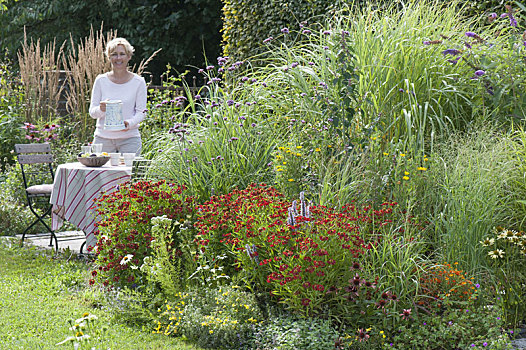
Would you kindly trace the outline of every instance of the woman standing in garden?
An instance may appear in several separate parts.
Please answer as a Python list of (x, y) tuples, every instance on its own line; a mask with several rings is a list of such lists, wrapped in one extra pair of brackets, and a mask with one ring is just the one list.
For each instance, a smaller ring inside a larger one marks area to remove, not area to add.
[[(136, 74), (128, 71), (128, 63), (132, 56), (134, 49), (126, 39), (116, 38), (108, 42), (105, 53), (111, 63), (112, 71), (97, 76), (94, 83), (89, 111), (91, 117), (97, 120), (93, 143), (103, 144), (103, 152), (135, 153), (139, 155), (142, 147), (140, 134), (138, 128), (145, 115), (147, 99), (147, 91), (145, 79)], [(122, 117), (124, 125), (123, 130), (113, 130), (105, 128), (107, 104), (111, 100), (122, 101)]]

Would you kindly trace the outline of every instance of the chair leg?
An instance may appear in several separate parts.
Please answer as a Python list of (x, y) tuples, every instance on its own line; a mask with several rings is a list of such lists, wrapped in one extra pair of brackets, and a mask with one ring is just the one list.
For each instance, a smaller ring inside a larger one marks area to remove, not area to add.
[(83, 248), (85, 247), (86, 243), (86, 241), (84, 241), (81, 246), (80, 248), (80, 252), (79, 252), (82, 256), (83, 252)]
[(31, 201), (29, 201), (29, 207), (30, 209), (37, 218), (24, 232), (22, 236), (22, 244), (28, 230), (36, 224), (36, 223), (41, 222), (45, 227), (51, 235), (50, 239), (50, 243), (49, 246), (52, 247), (53, 245), (53, 238), (55, 241), (55, 251), (58, 252), (58, 239), (54, 232), (48, 224), (47, 225), (43, 219), (43, 218), (51, 213), (52, 207), (53, 206), (49, 206), (47, 210), (45, 211), (43, 215), (40, 215), (36, 212), (31, 204)]

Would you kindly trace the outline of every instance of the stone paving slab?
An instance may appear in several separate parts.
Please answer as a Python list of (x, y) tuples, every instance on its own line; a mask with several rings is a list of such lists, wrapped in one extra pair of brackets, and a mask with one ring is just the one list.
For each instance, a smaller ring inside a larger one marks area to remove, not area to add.
[(512, 341), (513, 348), (515, 349), (522, 350), (526, 350), (526, 338), (522, 338), (520, 339), (516, 339)]
[[(59, 250), (64, 250), (68, 248), (75, 253), (80, 253), (80, 249), (81, 245), (85, 242), (85, 235), (83, 231), (65, 231), (56, 233), (58, 240), (58, 244)], [(54, 249), (54, 241), (53, 246), (49, 246), (50, 241), (50, 237), (49, 233), (44, 233), (42, 234), (36, 234), (26, 235), (24, 242), (24, 245), (28, 243), (33, 245), (47, 249)], [(21, 234), (16, 236), (20, 240), (22, 236)], [(84, 248), (83, 253), (85, 254), (87, 253)]]

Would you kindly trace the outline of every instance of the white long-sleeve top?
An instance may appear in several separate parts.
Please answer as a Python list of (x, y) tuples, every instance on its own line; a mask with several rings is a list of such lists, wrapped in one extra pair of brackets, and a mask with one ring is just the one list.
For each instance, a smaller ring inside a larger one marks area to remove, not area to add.
[[(147, 90), (145, 80), (140, 76), (134, 73), (131, 80), (123, 84), (118, 84), (111, 81), (108, 77), (108, 72), (97, 76), (94, 83), (89, 111), (91, 117), (97, 120), (95, 134), (95, 136), (111, 139), (121, 139), (133, 137), (141, 137), (138, 128), (140, 122), (144, 120), (147, 100)], [(122, 112), (124, 121), (127, 121), (129, 125), (127, 131), (104, 130), (105, 118), (105, 112), (100, 111), (100, 102), (106, 100), (122, 100)]]

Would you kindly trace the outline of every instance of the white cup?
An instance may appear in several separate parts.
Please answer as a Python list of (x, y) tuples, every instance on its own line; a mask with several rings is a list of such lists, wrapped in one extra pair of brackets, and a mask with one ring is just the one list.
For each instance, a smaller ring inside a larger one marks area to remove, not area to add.
[(102, 153), (103, 144), (92, 144), (91, 149), (92, 153), (94, 153), (98, 155), (98, 154)]
[(123, 153), (124, 163), (125, 161), (125, 166), (132, 166), (133, 162), (133, 161), (135, 158), (135, 153)]
[(109, 153), (110, 159), (110, 164), (113, 166), (117, 166), (119, 165), (119, 161), (120, 153)]

